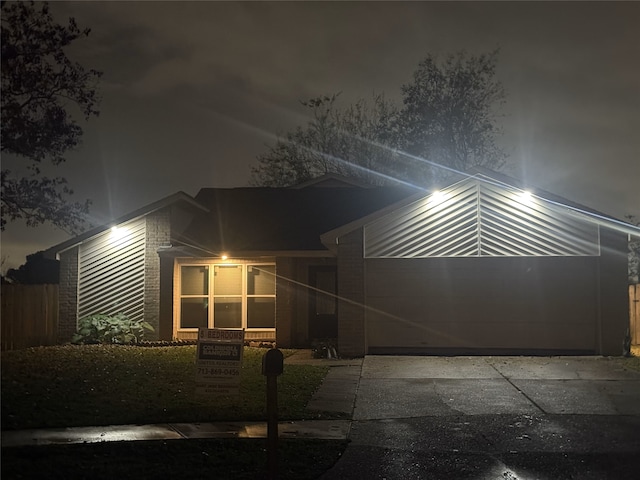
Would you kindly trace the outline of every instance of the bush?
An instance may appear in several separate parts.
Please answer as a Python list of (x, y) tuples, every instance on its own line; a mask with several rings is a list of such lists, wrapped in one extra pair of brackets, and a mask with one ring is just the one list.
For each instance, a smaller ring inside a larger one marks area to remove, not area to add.
[(78, 329), (72, 338), (71, 343), (76, 344), (135, 344), (143, 340), (145, 331), (153, 332), (154, 328), (148, 323), (142, 320), (133, 320), (122, 313), (118, 313), (112, 316), (104, 314), (96, 314), (85, 317), (79, 320), (78, 325)]

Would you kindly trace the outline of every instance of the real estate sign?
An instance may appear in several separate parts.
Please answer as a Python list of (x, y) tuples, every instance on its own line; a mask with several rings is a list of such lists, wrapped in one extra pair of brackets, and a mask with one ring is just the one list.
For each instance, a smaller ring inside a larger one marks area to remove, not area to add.
[(199, 328), (198, 334), (196, 368), (196, 393), (208, 395), (239, 395), (240, 376), (244, 343), (244, 330), (234, 330)]

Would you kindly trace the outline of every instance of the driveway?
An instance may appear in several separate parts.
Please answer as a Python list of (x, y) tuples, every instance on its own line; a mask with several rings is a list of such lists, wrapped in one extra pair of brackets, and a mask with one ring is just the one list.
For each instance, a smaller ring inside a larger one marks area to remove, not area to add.
[(355, 478), (406, 479), (440, 478), (501, 479), (580, 479), (634, 478), (640, 468), (640, 373), (624, 370), (615, 360), (599, 357), (430, 357), (368, 356), (364, 359), (355, 401), (349, 445), (342, 458), (322, 479)]
[(354, 420), (362, 420), (453, 415), (510, 414), (586, 414), (609, 415), (640, 415), (640, 373), (622, 370), (615, 361), (600, 357), (423, 357), (367, 356), (364, 361), (354, 409)]

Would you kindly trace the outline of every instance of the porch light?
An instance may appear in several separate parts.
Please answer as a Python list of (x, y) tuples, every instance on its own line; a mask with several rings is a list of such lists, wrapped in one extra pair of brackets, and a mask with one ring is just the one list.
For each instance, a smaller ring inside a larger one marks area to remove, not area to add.
[(224, 255), (221, 255), (221, 260), (224, 261), (228, 259), (228, 256), (226, 254), (222, 254)]

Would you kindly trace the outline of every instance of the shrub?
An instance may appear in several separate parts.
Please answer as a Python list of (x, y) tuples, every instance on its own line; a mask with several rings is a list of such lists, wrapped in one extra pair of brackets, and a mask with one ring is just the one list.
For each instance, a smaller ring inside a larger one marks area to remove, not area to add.
[(114, 315), (98, 314), (90, 315), (79, 320), (78, 325), (78, 329), (72, 338), (71, 343), (76, 344), (94, 344), (98, 343), (107, 344), (133, 344), (138, 343), (143, 340), (145, 331), (153, 332), (154, 328), (147, 322), (140, 319), (136, 320), (131, 319), (121, 312)]

